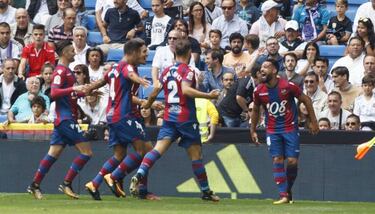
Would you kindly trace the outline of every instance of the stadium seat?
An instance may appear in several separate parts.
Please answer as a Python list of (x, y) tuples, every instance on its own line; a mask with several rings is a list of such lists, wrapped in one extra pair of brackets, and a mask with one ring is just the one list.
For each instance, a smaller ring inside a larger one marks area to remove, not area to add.
[(152, 80), (152, 76), (151, 72), (152, 68), (151, 66), (141, 66), (139, 67), (138, 68), (138, 72), (140, 77), (145, 77), (147, 79)]
[(139, 3), (141, 7), (147, 10), (151, 10), (152, 8), (151, 0), (139, 0)]
[(107, 60), (108, 62), (111, 61), (117, 62), (121, 60), (123, 56), (123, 50), (121, 49), (109, 49), (108, 55), (107, 56)]
[[(148, 98), (149, 94), (151, 94), (152, 90), (153, 92), (153, 87), (151, 86), (147, 88), (141, 87), (142, 91), (141, 89), (142, 93), (141, 91), (142, 95), (142, 99), (144, 99)], [(164, 100), (164, 92), (162, 91), (157, 95), (156, 100)]]
[(86, 10), (95, 10), (96, 0), (85, 0), (85, 4)]
[[(348, 4), (351, 5), (358, 5), (358, 6), (364, 3), (369, 2), (369, 0), (348, 0)], [(326, 0), (324, 1), (328, 4), (335, 4), (336, 0)], [(349, 7), (350, 9), (350, 6)]]
[(147, 60), (146, 58), (146, 63), (149, 65), (151, 65), (154, 57), (155, 56), (155, 52), (157, 51), (153, 50), (149, 50), (148, 53)]
[(88, 45), (93, 46), (91, 47), (98, 45), (103, 44), (103, 39), (100, 32), (89, 32), (88, 35), (87, 39)]
[(96, 26), (97, 28), (96, 24), (96, 20), (95, 15), (88, 15), (88, 19), (87, 28), (90, 32), (91, 31), (95, 30)]
[(346, 47), (345, 45), (321, 45), (320, 47), (319, 45), (320, 55), (320, 56), (325, 57), (342, 57), (344, 54)]

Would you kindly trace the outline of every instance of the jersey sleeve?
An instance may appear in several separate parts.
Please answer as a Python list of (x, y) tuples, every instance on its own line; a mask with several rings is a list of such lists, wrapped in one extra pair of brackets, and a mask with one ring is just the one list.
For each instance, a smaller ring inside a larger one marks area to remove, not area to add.
[(134, 73), (136, 73), (133, 71), (135, 71), (133, 67), (133, 66), (128, 64), (128, 65), (125, 66), (119, 69), (122, 69), (120, 70), (123, 75), (126, 79), (129, 79), (129, 74)]
[(195, 78), (195, 72), (188, 67), (186, 66), (187, 67), (182, 67), (181, 70), (179, 68), (179, 72), (182, 78), (182, 82), (183, 81), (187, 82), (192, 83)]
[(57, 68), (54, 72), (52, 77), (51, 92), (51, 97), (55, 100), (60, 97), (66, 96), (70, 96), (70, 95), (73, 91), (73, 87), (63, 88), (63, 86), (66, 81), (66, 69)]
[(259, 88), (258, 87), (254, 90), (253, 97), (253, 101), (255, 105), (260, 105), (261, 103), (259, 95)]
[(298, 98), (302, 93), (302, 91), (299, 86), (295, 85), (293, 82), (289, 82), (289, 84), (288, 85), (291, 92), (294, 97)]

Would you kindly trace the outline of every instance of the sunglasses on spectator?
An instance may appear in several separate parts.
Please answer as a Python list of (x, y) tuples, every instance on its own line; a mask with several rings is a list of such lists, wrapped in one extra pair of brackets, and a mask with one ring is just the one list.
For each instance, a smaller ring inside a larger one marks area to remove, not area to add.
[(316, 81), (310, 80), (305, 80), (304, 83), (307, 84), (309, 83), (312, 84)]
[(222, 79), (225, 81), (234, 81), (234, 79)]
[(232, 10), (234, 6), (230, 6), (226, 7), (224, 6), (223, 5), (222, 10)]
[(168, 37), (168, 40), (177, 40), (177, 37)]
[(74, 74), (79, 75), (80, 75), (84, 72), (80, 71), (74, 71)]
[(349, 126), (350, 125), (355, 126), (356, 124), (356, 122), (347, 122), (346, 125)]

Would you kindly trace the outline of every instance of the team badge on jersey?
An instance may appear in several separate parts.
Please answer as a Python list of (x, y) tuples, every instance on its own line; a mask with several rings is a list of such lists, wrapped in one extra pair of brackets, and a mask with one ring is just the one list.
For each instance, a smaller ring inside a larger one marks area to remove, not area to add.
[(57, 72), (59, 75), (64, 71), (60, 69), (59, 70), (58, 68)]
[(134, 71), (133, 67), (129, 64), (127, 65), (127, 69), (129, 72), (133, 72)]
[(61, 77), (59, 76), (55, 76), (54, 81), (53, 83), (56, 84), (60, 84), (61, 82)]
[(194, 75), (194, 74), (191, 70), (187, 75), (187, 77), (185, 77), (189, 80), (192, 80)]

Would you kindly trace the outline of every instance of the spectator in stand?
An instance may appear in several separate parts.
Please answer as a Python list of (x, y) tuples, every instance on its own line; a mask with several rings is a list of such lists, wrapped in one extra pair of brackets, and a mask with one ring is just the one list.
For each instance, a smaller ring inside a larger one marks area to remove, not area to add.
[(80, 64), (82, 65), (76, 65), (74, 69), (74, 73), (76, 78), (76, 81), (78, 85), (82, 85), (89, 84), (90, 82), (90, 77), (88, 67), (86, 65)]
[(364, 75), (372, 74), (370, 75), (375, 76), (375, 56), (370, 55), (366, 54), (366, 57), (365, 55), (363, 63), (364, 67)]
[(279, 71), (279, 76), (291, 82), (300, 87), (301, 90), (303, 90), (304, 77), (296, 73), (295, 70), (297, 63), (297, 56), (293, 53), (287, 53), (284, 57), (284, 66), (285, 70), (280, 72)]
[(178, 19), (173, 23), (172, 28), (175, 30), (177, 30), (181, 32), (181, 38), (183, 39), (187, 39), (190, 41), (191, 45), (191, 50), (193, 59), (195, 63), (196, 67), (198, 67), (200, 60), (200, 54), (202, 53), (199, 42), (194, 38), (190, 36), (189, 37), (189, 32), (188, 23), (183, 19)]
[(248, 24), (248, 29), (251, 29), (252, 24), (258, 20), (261, 16), (261, 14), (260, 10), (256, 7), (252, 1), (246, 0), (239, 0), (239, 3), (237, 4), (235, 13)]
[(19, 63), (20, 56), (22, 51), (22, 45), (18, 42), (13, 39), (11, 39), (11, 30), (9, 24), (5, 22), (1, 22), (0, 25), (0, 66), (4, 60), (9, 58), (15, 60), (16, 66), (17, 67)]
[(285, 33), (284, 31), (285, 25), (287, 21), (284, 19), (279, 17), (279, 10), (281, 5), (272, 0), (268, 0), (263, 3), (261, 7), (262, 15), (252, 26), (250, 30), (249, 34), (255, 34), (259, 36), (260, 42), (260, 47), (264, 47), (266, 46), (266, 42), (268, 38), (273, 37), (277, 39), (281, 39), (284, 37)]
[(138, 13), (133, 9), (128, 7), (125, 0), (118, 0), (114, 1), (115, 8), (109, 8), (105, 14), (104, 21), (100, 27), (100, 31), (103, 37), (103, 44), (99, 46), (103, 51), (106, 56), (110, 48), (118, 49), (122, 49), (124, 43), (130, 39), (134, 38), (138, 36), (143, 33), (143, 25), (140, 17)]
[(328, 72), (329, 61), (325, 58), (321, 58), (319, 57), (314, 60), (314, 62), (313, 69), (314, 73), (318, 75), (319, 79), (319, 87), (323, 92), (327, 94), (331, 92), (334, 88), (334, 83), (332, 77)]
[(40, 96), (45, 100), (47, 108), (45, 109), (49, 109), (50, 103), (49, 98), (40, 92), (40, 80), (36, 77), (29, 77), (26, 81), (27, 92), (24, 93), (19, 96), (11, 107), (8, 113), (8, 124), (10, 123), (19, 122), (23, 122), (27, 121), (31, 118), (32, 112), (31, 106), (30, 104), (33, 99), (37, 96)]
[(252, 95), (254, 88), (251, 81), (251, 77), (242, 78), (235, 82), (235, 76), (231, 73), (225, 73), (223, 76), (223, 82), (224, 88), (220, 94), (221, 99), (217, 106), (223, 121), (226, 127), (240, 127), (242, 123), (249, 119), (248, 112), (248, 106), (252, 100)]
[(375, 23), (375, 0), (369, 0), (371, 1), (362, 4), (357, 10), (353, 23), (353, 31), (354, 33), (357, 29), (358, 22), (360, 18), (368, 18), (373, 22), (371, 23)]
[(306, 42), (299, 38), (298, 25), (298, 23), (294, 20), (289, 20), (285, 25), (285, 29), (284, 27), (285, 33), (285, 40), (279, 43), (280, 48), (279, 51), (280, 55), (284, 56), (287, 53), (292, 53), (296, 54), (298, 58), (301, 58), (306, 45)]
[(375, 35), (373, 22), (368, 18), (362, 18), (360, 19), (359, 19), (357, 28), (356, 33), (357, 36), (362, 38), (364, 40), (365, 44), (364, 49), (365, 47), (365, 51), (368, 55), (372, 55), (375, 56)]
[(320, 113), (327, 109), (327, 94), (320, 89), (319, 86), (319, 77), (316, 73), (312, 72), (308, 72), (304, 79), (304, 93), (311, 99), (314, 110), (316, 117), (320, 117), (319, 116)]
[(353, 23), (352, 22), (345, 14), (348, 9), (348, 1), (346, 0), (337, 0), (335, 4), (335, 7), (337, 15), (330, 18), (328, 24), (326, 38), (328, 46), (329, 45), (345, 45), (350, 37), (350, 36), (352, 32), (352, 27)]
[(156, 115), (154, 110), (150, 108), (146, 109), (142, 107), (141, 108), (140, 112), (144, 122), (144, 124), (146, 127), (153, 126), (157, 126), (157, 120)]
[(31, 118), (25, 121), (21, 121), (31, 124), (40, 123), (47, 123), (52, 122), (48, 117), (48, 116), (49, 115), (45, 114), (46, 108), (46, 103), (42, 96), (37, 96), (32, 99), (30, 104), (32, 112)]
[(212, 25), (212, 29), (216, 29), (220, 30), (222, 34), (221, 47), (225, 49), (229, 49), (229, 38), (231, 34), (237, 32), (244, 36), (248, 34), (248, 30), (246, 22), (244, 21), (236, 15), (235, 14), (236, 1), (234, 0), (223, 0), (221, 6), (224, 14), (214, 20), (213, 21)]
[(76, 12), (71, 8), (66, 8), (63, 12), (63, 24), (54, 27), (49, 31), (48, 38), (49, 45), (54, 48), (55, 48), (55, 44), (60, 41), (67, 40), (73, 41), (73, 29), (75, 26), (76, 16)]
[(357, 115), (353, 114), (352, 114), (348, 116), (346, 120), (345, 126), (345, 130), (348, 131), (360, 131), (361, 129), (361, 123), (360, 119)]
[(17, 22), (10, 25), (11, 29), (11, 37), (15, 40), (22, 44), (23, 47), (31, 43), (32, 43), (32, 34), (33, 24), (31, 24), (26, 10), (24, 8), (20, 8), (16, 10), (15, 18)]
[(331, 130), (331, 125), (329, 119), (325, 117), (321, 118), (318, 121), (319, 129), (322, 130)]
[(189, 29), (189, 36), (193, 37), (194, 38), (199, 42), (201, 46), (206, 42), (209, 40), (209, 32), (211, 29), (211, 25), (207, 23), (206, 22), (204, 6), (199, 2), (193, 2), (190, 7), (189, 12)]
[(313, 71), (313, 67), (315, 59), (319, 57), (320, 57), (320, 53), (319, 46), (314, 42), (308, 42), (306, 45), (302, 55), (302, 59), (298, 60), (296, 71), (299, 74), (303, 76), (305, 76), (307, 72)]
[(244, 37), (244, 51), (248, 53), (252, 58), (254, 58), (256, 54), (256, 51), (259, 47), (260, 41), (258, 36), (254, 34), (249, 34)]
[(72, 8), (74, 9), (77, 15), (76, 16), (76, 24), (74, 25), (79, 26), (87, 27), (88, 21), (88, 14), (85, 7), (85, 1), (83, 0), (70, 0)]
[(333, 69), (337, 67), (342, 66), (346, 67), (349, 71), (349, 82), (354, 85), (356, 86), (360, 86), (361, 84), (362, 79), (364, 75), (364, 68), (363, 61), (365, 56), (364, 49), (365, 43), (363, 39), (357, 36), (356, 36), (349, 39), (349, 44), (347, 49), (349, 54), (337, 60), (333, 66), (332, 65), (331, 74), (333, 70)]
[(9, 24), (11, 24), (15, 23), (15, 18), (16, 9), (9, 4), (10, 0), (1, 0), (0, 3), (0, 22), (5, 22)]
[(244, 37), (239, 33), (233, 33), (232, 35), (231, 33), (229, 40), (230, 40), (231, 52), (224, 55), (223, 65), (227, 67), (230, 67), (234, 69), (237, 77), (241, 78), (247, 75), (246, 72), (246, 68), (251, 60), (252, 59), (250, 55), (242, 50), (244, 42)]
[(168, 33), (171, 29), (172, 27), (173, 19), (164, 13), (163, 2), (165, 1), (161, 0), (152, 0), (152, 10), (155, 15), (148, 18), (145, 22), (145, 29), (146, 41), (145, 41), (147, 45), (149, 50), (154, 50), (161, 45), (166, 42)]
[(195, 98), (195, 102), (196, 108), (197, 119), (199, 123), (199, 127), (201, 138), (202, 143), (207, 143), (211, 141), (214, 137), (215, 136), (216, 128), (219, 122), (219, 113), (215, 106), (210, 100), (202, 98)]
[(363, 77), (362, 82), (362, 86), (363, 94), (356, 98), (354, 102), (354, 108), (353, 112), (354, 114), (359, 116), (360, 120), (362, 123), (362, 130), (375, 130), (375, 113), (374, 109), (375, 105), (375, 96), (373, 91), (375, 82), (374, 76), (370, 75), (367, 75)]
[(330, 16), (330, 12), (326, 9), (324, 5), (319, 4), (319, 0), (306, 0), (304, 5), (300, 7), (296, 8), (293, 14), (292, 19), (298, 21), (302, 34), (302, 39), (307, 42), (311, 41), (316, 42), (323, 40), (325, 40), (327, 27)]
[(255, 59), (257, 64), (261, 65), (265, 60), (271, 58), (277, 61), (279, 65), (279, 69), (277, 70), (281, 71), (285, 70), (283, 61), (283, 57), (279, 54), (279, 47), (280, 49), (279, 43), (276, 37), (269, 37), (266, 41), (266, 53), (263, 52), (263, 55), (262, 53), (262, 49), (259, 49), (259, 52), (253, 60)]
[(84, 98), (84, 102), (78, 102), (78, 104), (81, 108), (83, 112), (89, 119), (89, 121), (91, 121), (90, 125), (103, 125), (107, 123), (106, 116), (106, 108), (108, 104), (108, 102), (103, 102), (102, 99), (102, 93), (98, 91), (92, 93)]
[(19, 96), (27, 91), (24, 81), (16, 76), (16, 66), (13, 60), (11, 59), (6, 59), (3, 63), (1, 67), (2, 67), (2, 73), (0, 76), (0, 106), (1, 104), (0, 113), (0, 120), (1, 122), (5, 121), (7, 117), (7, 113), (12, 105), (14, 104), (16, 100)]
[(24, 7), (26, 8), (30, 18), (35, 24), (39, 24), (46, 25), (46, 24), (50, 17), (58, 12), (58, 2), (64, 3), (64, 1), (62, 0), (53, 1), (47, 0), (30, 0), (30, 3), (28, 7)]
[[(40, 23), (45, 23), (45, 26), (46, 32), (50, 32), (54, 27), (62, 25), (64, 23), (63, 18), (63, 14), (64, 10), (70, 7), (70, 1), (68, 0), (57, 0), (57, 7), (58, 9), (56, 13), (49, 17), (47, 21), (40, 20), (39, 24)], [(45, 18), (44, 16), (43, 18)]]
[(85, 27), (81, 26), (78, 26), (73, 28), (73, 45), (75, 52), (74, 60), (73, 62), (69, 64), (69, 67), (72, 71), (74, 69), (75, 65), (82, 64), (87, 64), (86, 57), (87, 50), (91, 47), (87, 45), (87, 37), (88, 31)]
[(224, 56), (221, 51), (217, 50), (209, 50), (206, 56), (206, 58), (205, 62), (207, 66), (207, 70), (203, 72), (199, 75), (198, 80), (199, 89), (204, 92), (209, 92), (216, 89), (221, 90), (223, 89), (223, 75), (228, 72), (234, 74), (234, 70), (231, 68), (222, 65)]
[(51, 91), (52, 75), (54, 70), (54, 66), (51, 64), (47, 63), (46, 65), (45, 63), (41, 69), (41, 90), (42, 94), (47, 95), (52, 104), (53, 100), (50, 95)]
[(327, 99), (328, 108), (319, 114), (319, 118), (323, 118), (324, 117), (328, 118), (331, 124), (331, 129), (338, 130), (343, 130), (345, 127), (345, 122), (347, 118), (351, 113), (341, 107), (342, 103), (342, 99), (340, 93), (336, 91), (333, 91), (328, 94), (328, 101)]
[(335, 68), (334, 68), (331, 73), (335, 86), (335, 90), (339, 92), (341, 95), (342, 99), (342, 103), (341, 107), (351, 112), (353, 111), (354, 103), (355, 99), (362, 93), (362, 89), (361, 88), (351, 84), (349, 81), (349, 71), (346, 67), (340, 66)]
[(216, 29), (213, 29), (209, 31), (209, 44), (205, 44), (202, 46), (206, 48), (206, 52), (205, 55), (206, 55), (208, 50), (217, 50), (221, 51), (223, 55), (226, 53), (225, 49), (221, 48), (220, 44), (221, 42), (222, 35), (221, 31)]
[[(55, 56), (53, 48), (49, 46), (47, 42), (44, 42), (45, 34), (44, 26), (39, 24), (33, 25), (32, 36), (34, 42), (28, 45), (24, 48), (22, 52), (20, 64), (18, 68), (18, 74), (19, 78), (25, 79), (25, 77), (37, 76), (41, 74), (41, 69), (44, 64), (49, 63), (53, 65), (55, 64)], [(28, 70), (26, 73), (26, 67), (28, 65)]]
[(215, 4), (215, 0), (204, 0), (206, 1), (202, 1), (203, 5), (205, 6), (205, 10), (206, 18), (207, 23), (212, 24), (215, 19), (219, 17), (223, 14), (221, 7)]
[(183, 18), (183, 0), (165, 0), (164, 3), (165, 13), (173, 19), (179, 19)]

